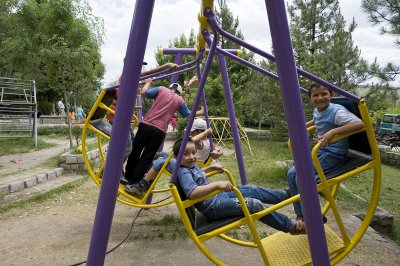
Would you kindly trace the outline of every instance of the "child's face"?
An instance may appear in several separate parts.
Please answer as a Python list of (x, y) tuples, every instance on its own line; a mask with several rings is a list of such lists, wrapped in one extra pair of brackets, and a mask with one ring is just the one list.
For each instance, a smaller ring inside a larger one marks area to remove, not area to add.
[(197, 150), (195, 144), (193, 143), (187, 143), (184, 154), (182, 160), (181, 165), (188, 168), (192, 168), (195, 166), (196, 162), (196, 154)]
[(319, 112), (323, 111), (324, 110), (328, 107), (330, 103), (331, 97), (330, 91), (326, 88), (321, 86), (321, 87), (316, 88), (315, 86), (311, 91), (310, 98), (311, 103), (316, 107)]

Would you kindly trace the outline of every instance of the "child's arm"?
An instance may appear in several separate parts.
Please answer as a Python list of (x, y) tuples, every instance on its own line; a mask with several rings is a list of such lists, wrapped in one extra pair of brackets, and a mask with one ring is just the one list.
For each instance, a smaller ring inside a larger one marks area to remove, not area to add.
[(321, 144), (322, 147), (328, 146), (330, 142), (335, 135), (341, 135), (349, 133), (352, 133), (362, 129), (364, 125), (362, 121), (354, 121), (356, 122), (351, 122), (347, 124), (330, 130), (321, 136), (318, 136), (318, 140)]
[(314, 120), (309, 120), (311, 121), (306, 122), (306, 128), (308, 128), (314, 125)]
[(202, 169), (203, 171), (207, 173), (213, 171), (218, 171), (223, 172), (224, 168), (224, 166), (220, 165), (211, 165), (207, 167)]
[(211, 153), (210, 151), (210, 156), (214, 159), (218, 159), (219, 157), (223, 155), (223, 153), (220, 149), (216, 147)]
[(171, 70), (175, 71), (179, 69), (179, 66), (177, 64), (171, 63), (167, 63), (152, 69), (143, 71), (141, 72), (141, 76), (144, 76), (149, 75), (154, 73), (159, 72), (168, 68), (173, 69)]
[(196, 117), (199, 116), (203, 116), (204, 114), (204, 107), (202, 106), (200, 106), (200, 110), (196, 111), (195, 117), (196, 115)]
[(210, 183), (206, 185), (196, 187), (192, 192), (190, 195), (190, 199), (197, 199), (203, 197), (216, 190), (230, 191), (233, 189), (233, 185), (228, 181), (219, 181), (211, 183)]
[(146, 79), (145, 81), (145, 85), (143, 87), (140, 92), (140, 95), (143, 97), (145, 97), (145, 92), (146, 94), (147, 88), (148, 90), (151, 84), (152, 84), (152, 80), (150, 79)]
[(192, 140), (196, 143), (196, 147), (200, 141), (205, 138), (212, 134), (212, 130), (213, 129), (209, 128), (207, 129), (201, 133), (192, 137)]

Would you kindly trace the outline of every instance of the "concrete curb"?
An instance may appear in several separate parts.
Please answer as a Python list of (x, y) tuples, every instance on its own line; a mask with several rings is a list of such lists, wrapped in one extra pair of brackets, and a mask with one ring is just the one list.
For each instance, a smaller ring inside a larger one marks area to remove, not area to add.
[(64, 170), (63, 168), (59, 167), (60, 168), (56, 168), (52, 169), (45, 173), (42, 173), (27, 177), (22, 180), (12, 182), (0, 185), (0, 193), (4, 195), (8, 195), (15, 192), (21, 191), (27, 188), (31, 188), (32, 187), (51, 180), (55, 179), (59, 177), (63, 174)]

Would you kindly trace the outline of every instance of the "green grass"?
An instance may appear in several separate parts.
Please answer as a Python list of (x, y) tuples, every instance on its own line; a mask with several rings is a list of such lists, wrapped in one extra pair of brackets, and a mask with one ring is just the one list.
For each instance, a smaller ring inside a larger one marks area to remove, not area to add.
[(48, 143), (40, 139), (38, 139), (38, 143), (37, 147), (35, 147), (33, 138), (17, 138), (13, 139), (9, 138), (11, 139), (0, 139), (0, 156), (19, 153), (26, 153), (33, 150), (39, 150), (48, 148), (56, 146), (55, 144)]

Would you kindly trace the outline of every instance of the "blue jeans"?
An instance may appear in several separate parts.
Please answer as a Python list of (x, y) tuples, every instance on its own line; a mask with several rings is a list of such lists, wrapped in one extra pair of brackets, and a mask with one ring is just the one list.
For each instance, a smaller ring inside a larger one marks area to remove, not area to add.
[[(339, 167), (345, 163), (346, 155), (341, 156), (330, 153), (325, 152), (318, 155), (318, 158), (324, 173), (327, 173), (334, 170)], [(292, 166), (288, 171), (287, 177), (288, 181), (289, 189), (292, 196), (299, 194), (297, 183), (297, 176), (295, 166)], [(300, 201), (296, 201), (298, 202), (293, 203), (295, 213), (300, 216), (303, 216), (301, 205)], [(316, 169), (314, 168), (315, 173), (314, 177), (317, 183), (320, 181)]]
[[(283, 190), (276, 190), (250, 185), (237, 186), (244, 198), (250, 213), (256, 213), (269, 207), (266, 204), (275, 204), (285, 200), (286, 192)], [(243, 215), (242, 209), (236, 195), (232, 190), (228, 192), (224, 192), (216, 195), (212, 203), (203, 213), (204, 216), (211, 220), (228, 217)], [(273, 212), (261, 218), (260, 221), (280, 231), (287, 232), (295, 226), (295, 221), (290, 219), (285, 215), (278, 212)]]

